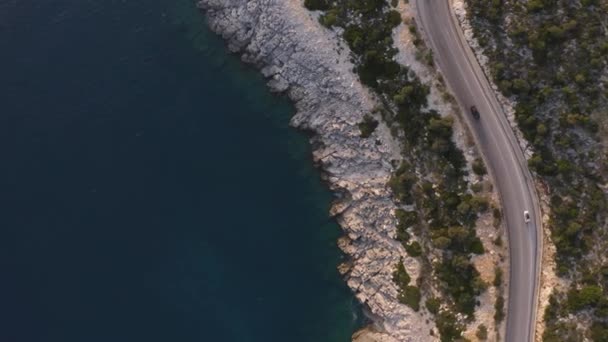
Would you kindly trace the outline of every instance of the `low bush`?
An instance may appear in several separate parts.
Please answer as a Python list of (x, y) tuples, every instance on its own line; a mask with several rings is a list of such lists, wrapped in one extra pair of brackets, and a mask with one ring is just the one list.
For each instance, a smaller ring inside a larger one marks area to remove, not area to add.
[(415, 311), (419, 311), (420, 307), (421, 294), (419, 288), (415, 286), (407, 286), (402, 292), (399, 297), (400, 302), (411, 307)]
[(418, 257), (422, 255), (422, 248), (420, 244), (416, 241), (414, 241), (406, 245), (405, 246), (406, 251), (410, 257)]
[(472, 168), (474, 173), (480, 176), (487, 174), (487, 171), (484, 163), (482, 159), (477, 157), (473, 163)]
[(427, 309), (431, 314), (436, 315), (439, 313), (440, 305), (441, 307), (441, 302), (438, 298), (434, 297), (433, 297), (426, 299), (425, 305)]
[(370, 116), (369, 115), (365, 115), (362, 122), (358, 124), (359, 129), (360, 129), (362, 139), (363, 138), (368, 138), (374, 132), (378, 125), (378, 121), (374, 119)]

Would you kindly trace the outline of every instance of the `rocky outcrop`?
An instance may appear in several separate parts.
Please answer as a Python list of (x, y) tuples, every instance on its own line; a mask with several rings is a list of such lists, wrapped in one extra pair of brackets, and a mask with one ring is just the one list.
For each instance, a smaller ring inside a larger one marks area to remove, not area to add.
[(312, 14), (303, 7), (301, 0), (201, 0), (199, 5), (206, 15), (211, 28), (227, 40), (229, 49), (241, 55), (243, 61), (253, 64), (269, 79), (268, 84), (272, 90), (285, 93), (294, 101), (297, 112), (291, 122), (293, 126), (313, 133), (311, 140), (314, 160), (320, 167), (329, 186), (336, 194), (336, 200), (331, 210), (346, 233), (339, 243), (340, 248), (350, 257), (350, 262), (340, 269), (357, 298), (368, 307), (375, 320), (374, 329), (367, 329), (356, 336), (360, 341), (410, 341), (433, 340), (429, 333), (434, 324), (401, 303), (397, 300), (398, 290), (392, 279), (393, 269), (402, 256), (409, 274), (415, 282), (419, 272), (417, 261), (408, 257), (400, 243), (394, 240), (396, 222), (394, 211), (396, 207), (386, 186), (393, 169), (391, 161), (399, 158), (399, 146), (391, 138), (387, 128), (381, 125), (368, 139), (362, 139), (357, 124), (363, 120), (363, 116), (372, 112), (375, 105), (375, 99), (360, 83), (352, 71), (353, 66), (349, 61), (347, 48), (342, 47), (336, 35), (320, 26)]

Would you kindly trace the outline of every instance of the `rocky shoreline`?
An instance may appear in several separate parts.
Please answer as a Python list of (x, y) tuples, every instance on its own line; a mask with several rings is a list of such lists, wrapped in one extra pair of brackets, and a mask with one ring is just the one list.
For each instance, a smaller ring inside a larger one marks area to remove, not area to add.
[(360, 342), (377, 341), (384, 342), (434, 340), (428, 333), (435, 325), (407, 306), (399, 303), (397, 287), (392, 279), (395, 265), (403, 258), (408, 272), (415, 281), (421, 271), (417, 260), (409, 257), (401, 244), (394, 239), (396, 232), (395, 204), (386, 185), (394, 169), (393, 161), (399, 160), (399, 144), (393, 140), (387, 127), (381, 124), (368, 139), (361, 138), (358, 125), (366, 114), (372, 113), (376, 103), (374, 97), (360, 83), (349, 60), (348, 49), (342, 46), (336, 34), (322, 27), (311, 13), (303, 7), (301, 0), (200, 0), (199, 6), (207, 17), (211, 29), (222, 36), (227, 42), (230, 50), (241, 55), (243, 61), (258, 67), (268, 80), (268, 85), (273, 91), (286, 93), (294, 103), (297, 111), (291, 121), (292, 126), (314, 133), (310, 139), (313, 149), (313, 158), (336, 197), (331, 209), (331, 215), (335, 216), (346, 233), (337, 244), (349, 257), (349, 262), (339, 268), (359, 301), (365, 304), (374, 320), (374, 325), (357, 333), (353, 338)]

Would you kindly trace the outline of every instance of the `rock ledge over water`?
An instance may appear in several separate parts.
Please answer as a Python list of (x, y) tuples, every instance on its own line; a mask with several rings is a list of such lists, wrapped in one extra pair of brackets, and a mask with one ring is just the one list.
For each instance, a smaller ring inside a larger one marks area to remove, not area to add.
[(199, 6), (207, 16), (210, 27), (227, 41), (230, 50), (241, 55), (243, 61), (255, 65), (269, 79), (268, 84), (273, 91), (285, 92), (295, 104), (297, 111), (291, 122), (293, 126), (314, 133), (311, 139), (314, 161), (320, 166), (326, 180), (337, 197), (331, 210), (346, 233), (338, 245), (350, 258), (349, 265), (343, 265), (340, 269), (357, 298), (368, 307), (375, 322), (374, 327), (357, 333), (357, 341), (378, 341), (387, 342), (432, 340), (428, 333), (434, 325), (397, 300), (398, 290), (392, 279), (393, 271), (401, 256), (405, 259), (408, 272), (414, 280), (419, 276), (419, 265), (407, 255), (401, 244), (394, 240), (396, 221), (393, 213), (396, 208), (386, 184), (393, 170), (391, 160), (399, 160), (399, 146), (391, 138), (387, 128), (381, 125), (368, 139), (361, 138), (357, 124), (363, 120), (363, 116), (372, 112), (375, 105), (375, 99), (359, 82), (349, 61), (348, 48), (341, 45), (335, 34), (319, 25), (314, 15), (303, 7), (301, 0), (201, 0)]

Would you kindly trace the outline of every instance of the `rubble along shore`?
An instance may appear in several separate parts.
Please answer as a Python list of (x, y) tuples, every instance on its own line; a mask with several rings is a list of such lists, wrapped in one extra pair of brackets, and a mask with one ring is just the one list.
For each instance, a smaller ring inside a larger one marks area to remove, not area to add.
[(355, 334), (357, 341), (381, 341), (385, 342), (431, 340), (437, 339), (428, 335), (434, 323), (398, 301), (398, 289), (393, 280), (394, 267), (403, 256), (409, 274), (416, 280), (421, 270), (418, 262), (408, 257), (402, 245), (394, 239), (396, 222), (394, 214), (396, 206), (386, 185), (394, 169), (392, 161), (399, 160), (399, 146), (391, 137), (387, 127), (381, 124), (369, 138), (363, 139), (358, 126), (366, 114), (372, 113), (376, 104), (375, 99), (360, 83), (349, 60), (348, 49), (341, 45), (335, 34), (319, 25), (314, 15), (303, 7), (301, 0), (200, 0), (199, 6), (205, 14), (211, 29), (223, 37), (232, 52), (240, 54), (243, 61), (257, 67), (268, 80), (268, 85), (274, 92), (284, 92), (295, 103), (296, 113), (290, 122), (293, 126), (313, 133), (310, 139), (313, 149), (313, 159), (320, 168), (330, 188), (337, 195), (329, 214), (336, 217), (346, 235), (337, 243), (349, 257), (349, 262), (339, 268), (357, 299), (367, 306), (375, 325)]

